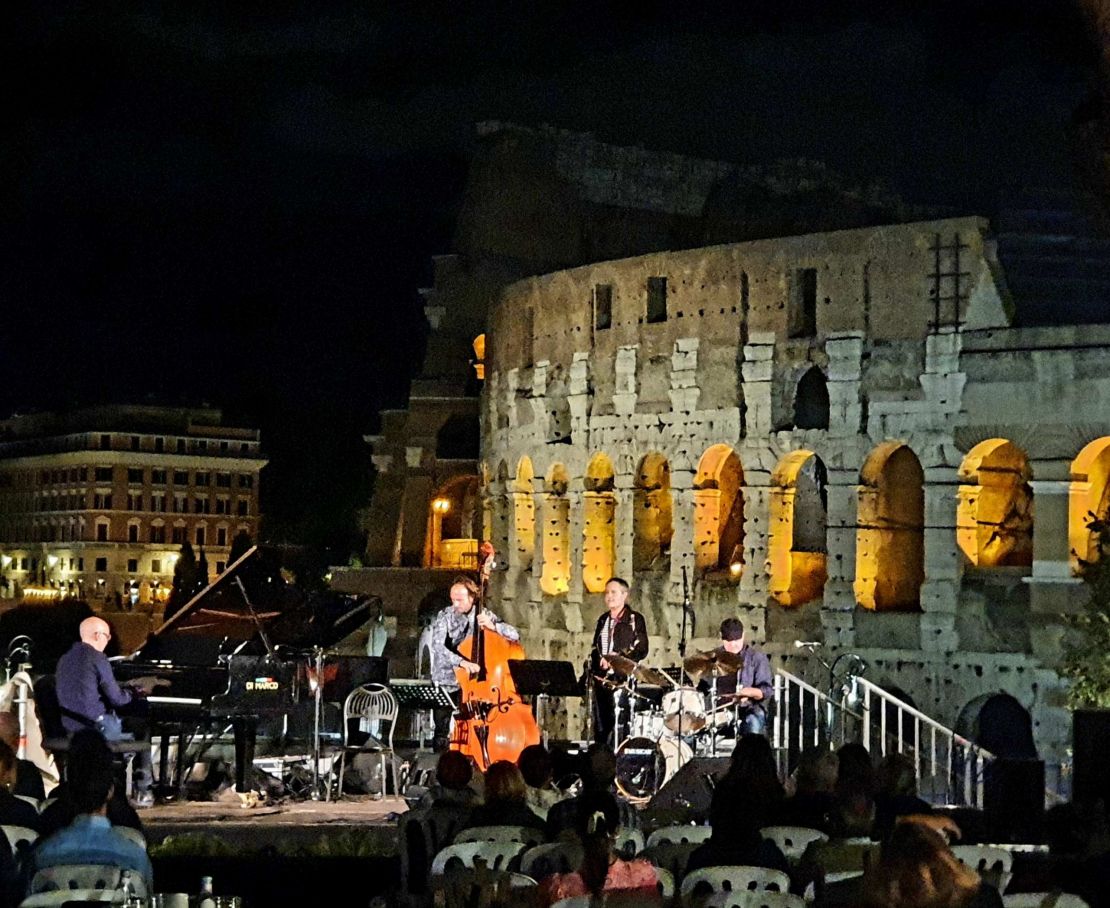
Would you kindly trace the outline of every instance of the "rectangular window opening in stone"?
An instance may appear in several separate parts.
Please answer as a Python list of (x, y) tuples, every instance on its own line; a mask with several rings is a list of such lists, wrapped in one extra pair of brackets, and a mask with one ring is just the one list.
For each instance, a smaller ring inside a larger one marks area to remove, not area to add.
[(812, 337), (816, 335), (817, 291), (817, 270), (813, 268), (796, 269), (790, 290), (790, 301), (788, 317), (788, 334), (790, 338)]
[(612, 324), (612, 285), (606, 284), (596, 284), (594, 291), (594, 317), (595, 330), (602, 330), (609, 329)]
[(647, 308), (646, 319), (648, 323), (658, 323), (667, 320), (667, 277), (649, 277), (647, 283)]

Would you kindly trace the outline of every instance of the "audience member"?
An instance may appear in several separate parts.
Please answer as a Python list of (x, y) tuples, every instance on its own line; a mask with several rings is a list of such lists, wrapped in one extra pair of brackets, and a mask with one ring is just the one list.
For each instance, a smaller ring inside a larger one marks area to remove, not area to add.
[[(11, 794), (32, 797), (42, 801), (46, 796), (42, 774), (38, 767), (30, 760), (17, 758), (16, 769), (16, 780)], [(18, 717), (13, 713), (0, 711), (0, 740), (7, 744), (14, 753), (18, 754), (20, 730)]]
[(1093, 803), (1076, 802), (1054, 806), (1046, 815), (1046, 828), (1053, 869), (1054, 883), (1060, 890), (1078, 895), (1093, 907), (1110, 904), (1110, 826), (1103, 801), (1100, 799)]
[(432, 806), (445, 803), (457, 804), (466, 807), (475, 807), (480, 801), (478, 794), (470, 785), (473, 774), (473, 769), (470, 759), (459, 751), (447, 750), (439, 755), (436, 768), (436, 783), (425, 792), (420, 801), (420, 806)]
[(836, 754), (824, 747), (813, 747), (802, 752), (794, 778), (794, 793), (785, 799), (780, 812), (780, 820), (783, 825), (793, 825), (821, 830), (828, 833), (831, 816), (835, 808), (834, 794), (837, 780), (838, 762)]
[(710, 815), (712, 830), (711, 837), (690, 855), (686, 868), (687, 872), (710, 866), (745, 865), (766, 867), (788, 873), (789, 867), (786, 857), (776, 844), (761, 835), (758, 812), (746, 809), (744, 800), (734, 800), (732, 786), (725, 788), (718, 787), (714, 792)]
[(893, 753), (883, 758), (875, 774), (875, 817), (871, 836), (877, 840), (885, 840), (890, 834), (898, 817), (909, 815), (920, 815), (932, 813), (932, 807), (917, 795), (917, 782), (915, 765), (909, 757), (903, 754)]
[(977, 873), (960, 862), (955, 856), (942, 835), (935, 829), (907, 818), (896, 824), (888, 840), (883, 844), (878, 861), (868, 869), (860, 883), (858, 904), (868, 908), (1002, 908), (1002, 900), (998, 890), (983, 881)]
[(553, 786), (553, 763), (550, 753), (542, 744), (527, 746), (522, 750), (517, 760), (517, 764), (527, 787), (526, 792), (526, 803), (537, 815), (546, 820), (550, 808), (566, 796)]
[(592, 790), (575, 799), (576, 813), (575, 829), (583, 845), (583, 862), (577, 871), (549, 876), (539, 882), (536, 905), (543, 908), (568, 897), (626, 894), (658, 904), (659, 899), (658, 876), (652, 864), (644, 859), (623, 860), (614, 850), (614, 836), (620, 825), (620, 813), (615, 799), (607, 792)]
[[(136, 872), (143, 878), (148, 892), (153, 892), (153, 870), (145, 849), (114, 829), (107, 815), (109, 802), (115, 789), (113, 755), (99, 731), (88, 729), (73, 734), (67, 767), (68, 786), (77, 815), (71, 823), (38, 843), (30, 854), (29, 878), (43, 868), (71, 864), (107, 864)], [(77, 748), (81, 758), (74, 759), (73, 747)]]
[(721, 796), (729, 803), (744, 805), (744, 810), (752, 816), (757, 828), (778, 824), (785, 796), (784, 789), (779, 779), (774, 757), (769, 741), (764, 735), (741, 734), (733, 752), (728, 772), (717, 783), (714, 797)]
[(830, 817), (829, 833), (832, 837), (841, 839), (870, 836), (874, 822), (874, 812), (875, 775), (870, 753), (859, 743), (844, 744), (837, 752), (838, 766), (835, 809)]
[(33, 805), (13, 795), (16, 775), (16, 756), (7, 743), (0, 740), (0, 825), (10, 825), (27, 827), (41, 833), (42, 827), (39, 813)]
[(495, 761), (485, 773), (485, 790), (483, 803), (471, 812), (467, 827), (494, 825), (513, 825), (544, 830), (544, 820), (528, 807), (526, 801), (526, 785), (519, 769), (514, 763), (507, 761)]
[(616, 757), (607, 746), (595, 743), (588, 751), (585, 771), (581, 779), (581, 787), (578, 795), (557, 802), (549, 808), (546, 823), (547, 834), (550, 839), (556, 839), (567, 833), (572, 833), (576, 830), (582, 799), (595, 794), (608, 794), (613, 790), (616, 776)]

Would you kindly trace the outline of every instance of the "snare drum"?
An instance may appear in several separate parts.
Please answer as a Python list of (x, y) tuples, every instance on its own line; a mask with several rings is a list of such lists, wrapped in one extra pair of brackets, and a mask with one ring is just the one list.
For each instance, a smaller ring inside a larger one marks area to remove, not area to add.
[(662, 703), (665, 716), (664, 727), (673, 734), (694, 734), (706, 726), (706, 713), (703, 695), (695, 689), (686, 687), (673, 690), (664, 695)]
[(658, 741), (642, 737), (627, 738), (616, 751), (616, 787), (628, 800), (640, 802), (648, 800), (674, 776), (678, 769), (693, 757), (693, 751), (687, 743), (677, 738), (664, 736)]

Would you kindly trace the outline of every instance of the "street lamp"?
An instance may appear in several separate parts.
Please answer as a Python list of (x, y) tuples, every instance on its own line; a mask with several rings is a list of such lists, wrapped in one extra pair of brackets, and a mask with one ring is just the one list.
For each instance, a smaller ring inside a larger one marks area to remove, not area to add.
[(441, 566), (442, 523), (443, 517), (451, 510), (451, 502), (448, 498), (436, 497), (431, 504), (433, 514), (432, 537), (432, 556), (431, 560), (433, 568)]

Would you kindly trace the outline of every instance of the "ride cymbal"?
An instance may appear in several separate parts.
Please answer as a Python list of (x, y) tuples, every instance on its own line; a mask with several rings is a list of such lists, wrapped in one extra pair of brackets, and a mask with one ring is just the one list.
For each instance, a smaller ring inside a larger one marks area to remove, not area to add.
[(699, 680), (709, 677), (721, 677), (733, 674), (740, 670), (744, 662), (742, 654), (733, 654), (720, 649), (696, 654), (685, 659), (683, 665), (685, 671)]

